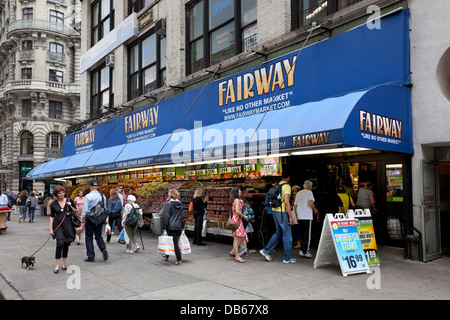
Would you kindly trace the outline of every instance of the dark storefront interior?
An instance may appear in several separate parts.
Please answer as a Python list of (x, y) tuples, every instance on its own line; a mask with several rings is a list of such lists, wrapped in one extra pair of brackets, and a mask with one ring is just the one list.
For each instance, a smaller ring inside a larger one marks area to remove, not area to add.
[[(310, 180), (314, 183), (313, 190), (317, 205), (321, 207), (319, 200), (324, 191), (337, 185), (352, 182), (356, 194), (359, 183), (370, 181), (374, 184), (373, 190), (376, 201), (376, 211), (372, 212), (374, 222), (377, 244), (399, 247), (405, 247), (403, 237), (388, 232), (388, 220), (393, 219), (399, 221), (402, 227), (401, 231), (403, 235), (412, 233), (411, 181), (410, 156), (397, 153), (370, 151), (365, 154), (357, 154), (308, 156), (293, 156), (286, 158), (283, 167), (291, 172), (291, 187), (295, 185), (302, 187), (305, 180)], [(318, 244), (322, 226), (321, 222), (314, 222), (313, 233), (313, 244)]]

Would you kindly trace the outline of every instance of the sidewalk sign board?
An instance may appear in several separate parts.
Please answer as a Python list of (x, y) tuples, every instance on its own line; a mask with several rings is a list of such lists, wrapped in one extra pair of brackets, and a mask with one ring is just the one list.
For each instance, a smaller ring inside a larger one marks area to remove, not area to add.
[(327, 214), (324, 223), (317, 253), (314, 263), (314, 268), (323, 265), (339, 263), (343, 277), (345, 277), (350, 274), (363, 273), (370, 273), (371, 271), (365, 258), (357, 227), (357, 223), (355, 219), (349, 219), (343, 214)]
[(365, 255), (367, 261), (370, 267), (376, 266), (380, 266), (380, 261), (377, 250), (377, 247), (374, 229), (372, 217), (369, 209), (357, 209), (354, 211), (349, 209), (347, 213), (348, 218), (353, 219), (357, 221), (359, 235)]

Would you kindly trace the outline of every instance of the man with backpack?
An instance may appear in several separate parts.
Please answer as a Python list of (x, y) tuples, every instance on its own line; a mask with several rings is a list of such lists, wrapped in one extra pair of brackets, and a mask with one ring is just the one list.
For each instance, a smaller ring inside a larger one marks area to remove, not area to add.
[[(136, 236), (139, 221), (142, 217), (143, 214), (142, 211), (136, 203), (136, 197), (132, 195), (128, 195), (127, 199), (127, 203), (124, 208), (123, 217), (123, 223), (127, 234), (129, 238), (129, 242), (127, 245), (127, 250), (126, 252), (131, 254), (137, 252), (140, 248), (137, 241)], [(132, 245), (135, 244), (135, 248), (132, 251)]]
[(273, 261), (271, 254), (276, 247), (280, 240), (282, 240), (284, 249), (283, 263), (287, 264), (290, 263), (295, 263), (298, 261), (291, 256), (292, 245), (291, 226), (293, 223), (293, 219), (291, 211), (290, 202), (291, 188), (289, 184), (290, 178), (290, 174), (286, 171), (282, 171), (282, 181), (268, 191), (268, 202), (272, 209), (276, 230), (266, 246), (260, 252), (269, 262)]
[(85, 238), (87, 257), (86, 262), (94, 262), (95, 255), (93, 241), (94, 234), (98, 246), (102, 253), (105, 261), (108, 259), (108, 255), (105, 243), (102, 236), (102, 230), (103, 224), (108, 222), (108, 216), (106, 204), (106, 197), (98, 191), (98, 185), (96, 181), (92, 181), (89, 183), (90, 191), (84, 198), (83, 208), (81, 216), (82, 218), (82, 228), (86, 230), (85, 234)]

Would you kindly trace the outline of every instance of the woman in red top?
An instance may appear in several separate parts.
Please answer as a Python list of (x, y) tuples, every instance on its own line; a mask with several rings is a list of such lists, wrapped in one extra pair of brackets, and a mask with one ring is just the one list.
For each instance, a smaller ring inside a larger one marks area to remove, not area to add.
[(232, 220), (233, 224), (239, 220), (239, 226), (236, 230), (232, 232), (233, 236), (233, 248), (229, 255), (235, 258), (235, 262), (242, 263), (246, 260), (241, 259), (238, 253), (239, 252), (239, 248), (241, 244), (244, 240), (249, 241), (243, 225), (242, 218), (248, 219), (249, 218), (242, 213), (243, 201), (240, 199), (241, 195), (241, 191), (239, 187), (233, 187), (230, 192), (230, 201), (232, 204), (232, 214), (233, 212)]

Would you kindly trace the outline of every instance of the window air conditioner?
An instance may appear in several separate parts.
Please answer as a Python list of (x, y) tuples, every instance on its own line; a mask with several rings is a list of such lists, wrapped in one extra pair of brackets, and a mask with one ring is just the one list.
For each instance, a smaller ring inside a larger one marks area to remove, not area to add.
[(110, 55), (107, 55), (105, 60), (106, 64), (106, 68), (107, 67), (113, 68), (114, 66), (114, 55), (112, 54), (108, 54)]
[(155, 33), (158, 35), (163, 37), (166, 36), (166, 20), (164, 19), (159, 19), (155, 24)]

